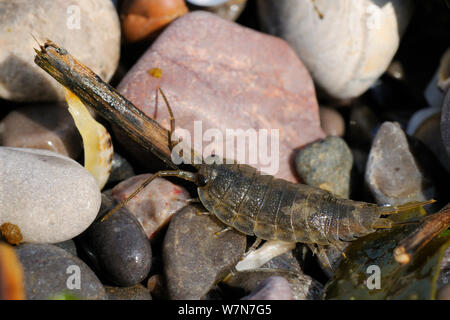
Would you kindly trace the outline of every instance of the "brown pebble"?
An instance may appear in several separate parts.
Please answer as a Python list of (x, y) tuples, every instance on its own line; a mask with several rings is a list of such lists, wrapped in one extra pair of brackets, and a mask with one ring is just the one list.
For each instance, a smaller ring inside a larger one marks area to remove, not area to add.
[(326, 107), (319, 107), (319, 111), (321, 126), (323, 130), (327, 136), (338, 136), (342, 137), (345, 132), (345, 125), (344, 120), (340, 113), (334, 109)]
[(131, 43), (143, 40), (152, 35), (152, 33), (161, 29), (172, 21), (178, 17), (183, 15), (188, 12), (186, 5), (184, 0), (125, 0), (122, 6), (121, 12), (122, 30), (124, 37), (127, 42)]
[(9, 243), (13, 245), (18, 245), (23, 239), (20, 229), (17, 225), (7, 222), (0, 226), (0, 231), (3, 236), (6, 240)]

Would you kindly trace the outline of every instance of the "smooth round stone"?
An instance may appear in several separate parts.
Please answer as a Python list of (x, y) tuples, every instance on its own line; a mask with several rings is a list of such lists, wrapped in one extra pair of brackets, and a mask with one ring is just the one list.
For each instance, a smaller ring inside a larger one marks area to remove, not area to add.
[(72, 239), (62, 242), (56, 243), (54, 245), (63, 249), (74, 256), (77, 256), (77, 249), (75, 243)]
[(189, 12), (184, 0), (125, 0), (121, 6), (121, 14), (122, 30), (125, 40), (130, 43), (143, 40), (160, 30), (175, 19)]
[(41, 104), (16, 109), (10, 112), (0, 123), (0, 145), (10, 147), (41, 149), (53, 151), (69, 157), (75, 160), (80, 154), (82, 149), (81, 138), (66, 105), (62, 104)]
[(363, 0), (359, 1), (347, 0), (336, 1), (332, 0), (310, 1), (286, 0), (281, 1), (263, 0), (257, 0), (260, 19), (263, 30), (285, 39), (293, 48), (308, 68), (317, 84), (333, 97), (340, 99), (345, 99), (358, 96), (368, 89), (387, 68), (398, 48), (401, 36), (406, 28), (412, 14), (413, 1), (403, 0), (392, 0), (381, 3), (377, 0)]
[(111, 183), (117, 183), (131, 177), (135, 175), (134, 170), (130, 163), (122, 156), (116, 152), (114, 152), (113, 157), (111, 170), (110, 175), (108, 179), (108, 184)]
[(109, 81), (117, 68), (120, 51), (120, 27), (118, 15), (111, 0), (80, 0), (75, 2), (70, 0), (41, 0), (37, 1), (1, 1), (0, 20), (0, 41), (2, 49), (0, 53), (0, 98), (16, 101), (47, 101), (64, 100), (62, 86), (38, 66), (34, 62), (35, 51), (31, 48), (39, 46), (32, 37), (33, 34), (41, 43), (49, 39), (67, 50), (80, 61), (90, 68), (104, 80)]
[(152, 300), (149, 290), (142, 285), (138, 284), (130, 287), (117, 287), (105, 286), (105, 290), (109, 300)]
[(81, 246), (87, 255), (95, 269), (111, 282), (123, 287), (132, 286), (144, 280), (150, 271), (152, 259), (152, 253), (149, 240), (143, 230), (136, 218), (130, 213), (126, 209), (122, 208), (114, 213), (102, 222), (100, 219), (116, 205), (115, 201), (102, 193), (102, 206), (98, 218), (79, 238)]
[(378, 131), (373, 141), (366, 167), (365, 180), (378, 204), (386, 204), (397, 205), (412, 201), (424, 201), (433, 197), (426, 192), (429, 182), (422, 172), (410, 150), (409, 144), (405, 134), (398, 123), (388, 122), (384, 122)]
[(300, 177), (306, 184), (329, 191), (340, 197), (349, 198), (350, 177), (350, 173), (353, 163), (353, 157), (349, 148), (343, 139), (339, 137), (330, 136), (321, 141), (313, 143), (300, 150), (296, 156), (295, 161), (297, 171)]
[(323, 130), (327, 136), (338, 136), (342, 137), (345, 132), (345, 125), (344, 120), (340, 113), (335, 110), (336, 109), (325, 107), (319, 107), (319, 111), (321, 126)]
[(24, 242), (41, 243), (55, 243), (71, 239), (81, 233), (94, 221), (101, 204), (101, 194), (96, 182), (90, 173), (78, 163), (71, 159), (47, 150), (0, 147), (0, 224), (8, 222), (15, 224), (20, 228)]
[(195, 300), (203, 298), (214, 286), (217, 282), (229, 274), (244, 253), (246, 246), (246, 235), (233, 230), (217, 236), (216, 233), (224, 229), (224, 225), (214, 217), (209, 215), (198, 215), (197, 212), (202, 212), (203, 208), (190, 205), (180, 210), (171, 221), (164, 240), (162, 250), (165, 274), (169, 299), (180, 299)]
[[(103, 286), (92, 270), (82, 261), (65, 250), (56, 246), (48, 244), (22, 244), (16, 248), (16, 252), (24, 270), (26, 295), (27, 299), (36, 300), (50, 299), (65, 293), (80, 299), (92, 300), (105, 299), (105, 291)], [(81, 280), (77, 283), (76, 277)]]
[(251, 270), (234, 273), (232, 277), (225, 282), (229, 287), (242, 289), (248, 293), (253, 292), (257, 289), (261, 289), (261, 284), (267, 279), (276, 276), (283, 277), (288, 283), (291, 290), (292, 298), (295, 300), (317, 300), (322, 298), (323, 286), (318, 282), (309, 276), (302, 273), (297, 273), (283, 270), (267, 269), (260, 268)]

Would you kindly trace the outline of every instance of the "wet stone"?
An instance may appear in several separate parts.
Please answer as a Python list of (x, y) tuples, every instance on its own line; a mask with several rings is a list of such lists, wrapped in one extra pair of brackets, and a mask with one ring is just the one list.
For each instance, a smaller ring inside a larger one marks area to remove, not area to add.
[(123, 208), (115, 212), (102, 222), (100, 218), (104, 216), (115, 204), (114, 200), (110, 199), (107, 195), (102, 194), (102, 207), (97, 219), (79, 238), (81, 247), (84, 251), (95, 269), (109, 281), (120, 286), (132, 286), (144, 280), (147, 276), (150, 270), (152, 259), (152, 253), (149, 241), (139, 223), (133, 215)]
[(130, 287), (119, 287), (105, 286), (105, 290), (108, 298), (108, 300), (152, 300), (149, 290), (142, 285), (138, 284)]
[[(125, 208), (135, 216), (143, 228), (149, 239), (153, 240), (160, 230), (165, 227), (175, 213), (187, 204), (186, 200), (190, 199), (189, 193), (183, 188), (163, 178), (156, 178), (135, 197), (126, 204)], [(113, 188), (111, 194), (117, 202), (121, 202), (129, 196), (147, 179), (152, 175), (150, 174), (144, 174), (132, 177), (120, 183)]]
[(329, 191), (340, 197), (349, 198), (350, 171), (352, 167), (353, 161), (352, 153), (343, 139), (336, 137), (330, 136), (321, 141), (313, 143), (301, 149), (296, 156), (295, 162), (297, 171), (302, 181), (309, 185)]
[[(79, 299), (94, 300), (106, 299), (104, 287), (91, 269), (82, 261), (65, 250), (53, 245), (47, 244), (22, 244), (16, 248), (16, 252), (23, 267), (25, 278), (26, 298), (32, 300), (39, 300), (50, 299), (58, 295), (67, 293)], [(80, 282), (77, 281), (77, 275), (79, 275)], [(74, 285), (70, 289), (67, 284)]]
[(29, 106), (16, 109), (10, 112), (0, 123), (0, 145), (10, 147), (26, 148), (43, 149), (53, 151), (69, 157), (75, 159), (81, 154), (81, 138), (79, 135), (74, 122), (68, 111), (67, 106), (63, 104), (43, 104), (41, 105)]
[(216, 232), (223, 230), (225, 226), (213, 216), (195, 214), (204, 211), (203, 207), (187, 206), (178, 212), (170, 223), (164, 240), (163, 247), (164, 272), (166, 277), (169, 299), (186, 299), (190, 300), (203, 298), (212, 288), (216, 283), (230, 273), (245, 251), (246, 245), (246, 236), (234, 230), (216, 236)]
[(422, 201), (432, 198), (433, 194), (429, 181), (423, 174), (412, 153), (405, 134), (398, 123), (388, 122), (384, 122), (378, 131), (372, 145), (366, 167), (365, 180), (378, 204), (388, 204), (395, 205), (413, 201)]
[(292, 294), (292, 298), (295, 300), (314, 300), (321, 299), (323, 287), (321, 284), (310, 277), (302, 273), (297, 273), (283, 270), (265, 269), (259, 268), (261, 269), (256, 269), (245, 271), (235, 273), (230, 279), (226, 281), (226, 285), (235, 289), (239, 288), (248, 294), (248, 293), (252, 292), (260, 286), (263, 281), (274, 276), (279, 276), (284, 278), (289, 284)]
[(254, 289), (252, 293), (245, 297), (241, 300), (293, 300), (293, 295), (290, 286), (289, 282), (284, 278), (280, 276), (271, 276), (261, 282), (259, 286)]
[[(276, 160), (280, 165), (277, 171), (275, 160), (268, 164), (260, 159), (245, 159), (255, 167), (280, 178), (296, 182), (296, 177), (290, 166), (290, 160), (293, 150), (325, 136), (321, 128), (316, 97), (312, 80), (307, 70), (289, 46), (283, 40), (244, 27), (238, 24), (224, 20), (213, 14), (201, 11), (196, 11), (179, 18), (169, 25), (124, 77), (118, 87), (119, 91), (137, 107), (147, 115), (153, 118), (168, 130), (170, 126), (169, 115), (163, 100), (160, 96), (155, 104), (157, 87), (163, 88), (173, 110), (177, 127), (189, 131), (192, 141), (194, 136), (194, 126), (201, 121), (201, 141), (194, 141), (205, 148), (209, 146), (215, 150), (217, 155), (222, 155), (226, 158), (232, 158), (232, 155), (226, 155), (226, 129), (243, 129), (241, 136), (249, 129), (267, 129), (267, 144), (262, 143), (258, 150), (267, 147), (269, 157), (271, 138), (276, 138), (276, 134), (270, 137), (271, 130), (279, 130), (279, 155)], [(139, 162), (148, 166), (148, 155), (137, 153), (133, 143), (123, 135), (118, 135), (119, 142), (136, 157)], [(223, 137), (222, 143), (219, 138), (212, 141), (202, 138), (208, 129), (218, 129)], [(151, 76), (148, 71), (156, 67), (162, 69), (162, 75), (159, 79)], [(248, 155), (250, 148), (248, 137), (245, 141), (245, 154)], [(234, 151), (235, 156), (239, 153)]]

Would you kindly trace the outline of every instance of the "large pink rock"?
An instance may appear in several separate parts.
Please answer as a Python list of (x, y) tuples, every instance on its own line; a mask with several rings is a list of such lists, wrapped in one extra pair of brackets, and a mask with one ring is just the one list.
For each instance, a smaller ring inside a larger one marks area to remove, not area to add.
[[(213, 14), (197, 11), (186, 15), (173, 22), (158, 38), (123, 79), (119, 86), (118, 90), (148, 116), (153, 117), (165, 127), (169, 129), (169, 116), (162, 98), (158, 97), (157, 109), (155, 113), (155, 99), (158, 85), (162, 88), (167, 96), (175, 115), (177, 128), (187, 129), (194, 136), (194, 121), (201, 120), (203, 132), (210, 128), (219, 129), (225, 135), (225, 129), (232, 129), (279, 129), (279, 168), (275, 175), (295, 182), (295, 176), (290, 163), (295, 149), (325, 136), (320, 125), (317, 103), (314, 87), (309, 73), (290, 47), (284, 40), (243, 27), (235, 23), (224, 20)], [(151, 76), (148, 71), (153, 68), (161, 68), (163, 77), (158, 78)], [(258, 163), (248, 163), (267, 172), (269, 165), (264, 165), (258, 157)], [(120, 137), (124, 145), (130, 145), (124, 136)], [(204, 147), (212, 142), (203, 142)]]

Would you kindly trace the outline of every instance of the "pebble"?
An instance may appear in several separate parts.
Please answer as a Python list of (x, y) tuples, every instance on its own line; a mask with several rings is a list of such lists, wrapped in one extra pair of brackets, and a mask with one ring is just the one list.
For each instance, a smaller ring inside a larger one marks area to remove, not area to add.
[(422, 201), (433, 198), (430, 189), (430, 183), (424, 176), (416, 162), (414, 157), (411, 151), (405, 134), (398, 123), (390, 122), (384, 122), (379, 129), (376, 135), (372, 145), (366, 167), (365, 180), (378, 204), (388, 204), (395, 205), (402, 204), (413, 201)]
[[(144, 189), (136, 196), (125, 205), (125, 208), (135, 216), (143, 228), (148, 238), (153, 239), (163, 227), (165, 227), (175, 213), (187, 204), (186, 200), (191, 198), (188, 192), (183, 188), (174, 184), (163, 178), (156, 178)], [(112, 195), (117, 202), (121, 202), (129, 196), (147, 179), (152, 175), (150, 174), (142, 174), (128, 179), (115, 186), (112, 190)]]
[(324, 132), (328, 136), (338, 136), (342, 137), (345, 132), (345, 123), (343, 118), (339, 112), (332, 108), (326, 107), (320, 107), (319, 110), (320, 120), (321, 126)]
[(163, 244), (162, 252), (169, 299), (179, 299), (194, 300), (203, 298), (217, 282), (229, 274), (242, 256), (246, 248), (246, 236), (234, 230), (226, 232), (217, 236), (216, 233), (222, 230), (226, 227), (214, 217), (210, 215), (198, 215), (197, 212), (202, 212), (201, 207), (187, 206), (178, 212), (170, 223)]
[[(148, 116), (155, 117), (155, 99), (157, 86), (163, 88), (174, 112), (177, 127), (187, 130), (194, 138), (194, 121), (201, 121), (201, 134), (206, 134), (207, 129), (218, 129), (226, 140), (225, 129), (266, 129), (269, 135), (271, 129), (279, 130), (279, 156), (273, 155), (277, 159), (270, 164), (265, 164), (260, 160), (250, 164), (268, 173), (292, 181), (296, 181), (295, 175), (290, 166), (290, 158), (294, 149), (326, 136), (321, 129), (313, 82), (307, 70), (289, 46), (283, 40), (246, 28), (207, 12), (197, 11), (185, 15), (170, 24), (126, 75), (118, 86), (119, 91)], [(170, 125), (168, 112), (163, 100), (159, 96), (155, 120), (168, 129)], [(222, 143), (218, 140), (211, 142), (204, 138), (203, 149), (207, 146), (216, 147), (216, 155), (233, 156), (224, 154)], [(148, 71), (155, 67), (162, 69), (162, 77), (156, 78), (149, 75)], [(130, 140), (122, 136), (119, 141), (129, 152), (133, 144)], [(140, 154), (137, 158), (143, 163), (146, 158)]]
[(194, 10), (204, 10), (209, 11), (216, 14), (222, 18), (228, 20), (233, 21), (237, 19), (245, 8), (246, 6), (247, 0), (194, 0), (187, 0), (188, 3), (191, 4), (189, 7)]
[(189, 12), (184, 0), (125, 0), (121, 7), (121, 23), (123, 36), (127, 42), (131, 43), (141, 41), (155, 35), (156, 32), (159, 31), (175, 19)]
[(151, 296), (148, 289), (141, 284), (137, 284), (137, 285), (129, 287), (117, 287), (105, 286), (105, 290), (108, 298), (108, 300), (152, 300)]
[(447, 155), (450, 156), (450, 90), (447, 90), (447, 92), (445, 96), (441, 114), (441, 136), (445, 147), (447, 152)]
[(259, 286), (254, 289), (253, 292), (241, 299), (243, 300), (293, 300), (293, 295), (288, 281), (284, 278), (280, 276), (271, 276), (261, 282)]
[(43, 149), (52, 151), (69, 157), (75, 159), (80, 155), (82, 148), (81, 138), (66, 105), (62, 104), (42, 104), (18, 108), (10, 112), (0, 123), (0, 145), (10, 147)]
[(56, 243), (54, 245), (63, 249), (74, 256), (77, 256), (77, 249), (75, 243), (72, 239), (62, 242)]
[(116, 205), (115, 201), (105, 194), (102, 194), (102, 207), (96, 221), (79, 237), (81, 247), (84, 251), (95, 269), (108, 280), (120, 286), (132, 286), (144, 280), (149, 273), (151, 267), (152, 257), (152, 253), (149, 241), (139, 223), (133, 215), (123, 208), (115, 212), (101, 223), (100, 219)]
[(316, 300), (321, 299), (322, 295), (323, 287), (320, 283), (316, 281), (307, 275), (300, 273), (291, 272), (283, 270), (265, 269), (254, 269), (252, 270), (244, 271), (235, 273), (230, 279), (225, 282), (225, 284), (233, 288), (238, 288), (242, 289), (246, 292), (254, 292), (261, 284), (264, 280), (276, 276), (283, 277), (289, 284), (291, 291), (293, 300)]
[(295, 158), (296, 168), (301, 180), (306, 184), (329, 191), (340, 197), (347, 198), (349, 197), (350, 172), (353, 164), (353, 157), (351, 152), (344, 140), (339, 137), (330, 136), (321, 141), (310, 144), (299, 151)]
[(39, 1), (3, 1), (0, 13), (0, 41), (2, 48), (0, 55), (0, 98), (16, 101), (26, 101), (30, 102), (64, 100), (62, 86), (38, 66), (34, 62), (35, 52), (31, 49), (38, 46), (32, 36), (33, 35), (42, 43), (45, 39), (49, 39), (66, 49), (76, 58), (90, 68), (104, 80), (109, 81), (113, 75), (118, 64), (120, 49), (120, 25), (117, 13), (111, 0), (80, 0), (75, 3), (70, 0), (41, 0)]
[(113, 157), (111, 170), (109, 178), (107, 183), (111, 184), (113, 183), (117, 183), (129, 178), (135, 175), (134, 169), (133, 168), (126, 158), (125, 158), (116, 152), (114, 152)]
[(85, 230), (95, 219), (101, 204), (101, 197), (99, 189), (93, 177), (79, 164), (71, 159), (56, 153), (46, 150), (0, 147), (0, 209), (0, 225), (7, 222), (17, 225), (20, 229), (24, 242), (39, 243), (55, 243), (71, 239)]
[[(26, 297), (30, 300), (39, 300), (50, 299), (56, 296), (65, 293), (69, 293), (79, 299), (94, 300), (102, 300), (106, 298), (104, 287), (91, 269), (82, 261), (65, 250), (53, 245), (47, 244), (22, 244), (16, 248), (16, 252), (23, 267), (25, 278)], [(76, 276), (80, 277), (79, 283)]]
[(335, 1), (331, 0), (323, 1), (307, 1), (287, 0), (283, 1), (257, 0), (260, 19), (263, 30), (287, 40), (308, 68), (319, 87), (323, 88), (330, 96), (340, 99), (345, 99), (359, 96), (370, 87), (387, 68), (398, 48), (400, 39), (411, 17), (413, 6), (413, 1), (395, 0), (387, 1), (382, 5), (376, 0), (363, 0), (356, 3), (351, 0)]
[[(435, 112), (421, 119), (417, 119), (418, 124), (414, 127), (410, 128), (409, 124), (406, 132), (412, 135), (424, 143), (434, 154), (440, 162), (442, 166), (444, 166), (450, 174), (450, 160), (449, 156), (446, 151), (441, 135), (441, 111), (434, 110)], [(412, 121), (411, 117), (410, 124)], [(411, 130), (409, 133), (409, 128)]]

